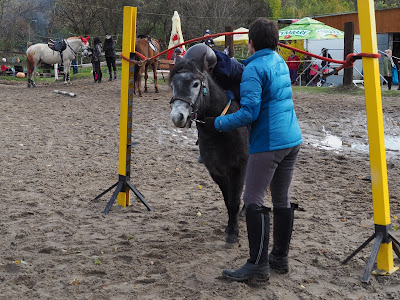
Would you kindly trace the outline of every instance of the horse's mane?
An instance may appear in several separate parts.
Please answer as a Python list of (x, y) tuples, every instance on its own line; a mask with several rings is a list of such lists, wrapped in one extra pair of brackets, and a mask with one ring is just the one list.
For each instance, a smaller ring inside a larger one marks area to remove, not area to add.
[(139, 34), (137, 37), (137, 38), (142, 39), (146, 38), (147, 39), (152, 39), (150, 35), (144, 34)]
[(171, 78), (177, 73), (190, 72), (195, 74), (201, 71), (197, 68), (195, 61), (190, 60), (186, 59), (181, 59), (176, 63), (174, 67), (170, 73), (169, 80), (171, 83)]
[(80, 37), (79, 37), (73, 36), (75, 37), (71, 37), (67, 38), (67, 40), (72, 39), (80, 39)]

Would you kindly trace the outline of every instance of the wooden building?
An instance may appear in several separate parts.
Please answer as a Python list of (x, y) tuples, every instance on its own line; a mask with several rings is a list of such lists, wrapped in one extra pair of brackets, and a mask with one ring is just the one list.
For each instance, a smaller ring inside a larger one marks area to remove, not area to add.
[[(375, 10), (376, 28), (378, 44), (378, 49), (382, 51), (386, 49), (392, 49), (394, 56), (400, 57), (400, 8), (392, 8), (394, 9)], [(332, 27), (339, 29), (343, 31), (345, 22), (353, 22), (354, 26), (354, 32), (357, 36), (359, 33), (358, 13), (349, 13), (333, 15), (320, 16), (312, 17)]]

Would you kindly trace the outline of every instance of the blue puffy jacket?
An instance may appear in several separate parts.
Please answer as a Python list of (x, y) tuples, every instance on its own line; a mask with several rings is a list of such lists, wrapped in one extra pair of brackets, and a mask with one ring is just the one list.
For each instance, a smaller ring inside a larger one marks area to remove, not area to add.
[(217, 117), (214, 123), (214, 125), (218, 131), (229, 131), (242, 126), (249, 125), (249, 154), (276, 150), (290, 148), (300, 144), (302, 140), (301, 132), (295, 112), (292, 96), (291, 82), (287, 65), (281, 56), (271, 49), (263, 49), (258, 51), (249, 58), (243, 62), (246, 66), (242, 75), (242, 80), (240, 85), (241, 107), (239, 111), (229, 115)]

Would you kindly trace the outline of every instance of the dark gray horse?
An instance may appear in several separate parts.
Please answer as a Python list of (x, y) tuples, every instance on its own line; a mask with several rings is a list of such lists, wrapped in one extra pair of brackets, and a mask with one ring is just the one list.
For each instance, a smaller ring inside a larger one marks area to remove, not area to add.
[[(229, 132), (219, 132), (206, 128), (201, 122), (206, 117), (214, 117), (219, 116), (226, 106), (228, 101), (224, 91), (219, 87), (206, 70), (204, 59), (200, 61), (193, 61), (185, 59), (180, 59), (170, 74), (170, 83), (173, 90), (172, 107), (170, 117), (176, 127), (188, 128), (195, 120), (199, 135), (199, 147), (204, 163), (212, 178), (218, 185), (222, 192), (229, 216), (228, 224), (225, 230), (227, 234), (226, 243), (233, 243), (238, 241), (238, 216), (248, 157), (248, 138), (247, 129), (243, 127)], [(233, 102), (226, 113), (232, 113), (238, 110), (238, 104)]]

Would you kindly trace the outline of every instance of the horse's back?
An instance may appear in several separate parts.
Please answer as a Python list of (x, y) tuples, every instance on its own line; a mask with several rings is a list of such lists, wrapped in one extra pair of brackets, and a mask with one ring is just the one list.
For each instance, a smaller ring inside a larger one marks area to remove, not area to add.
[(31, 46), (28, 48), (26, 53), (28, 58), (32, 58), (36, 64), (40, 61), (47, 64), (51, 64), (60, 63), (61, 59), (59, 52), (51, 50), (48, 46), (47, 44), (40, 43)]
[(151, 41), (154, 43), (155, 49), (152, 48), (149, 39), (145, 38), (137, 38), (136, 41), (136, 51), (149, 58), (159, 53), (160, 49), (160, 46), (158, 41), (154, 39), (151, 38)]

